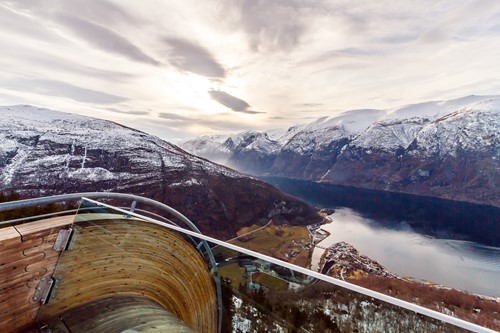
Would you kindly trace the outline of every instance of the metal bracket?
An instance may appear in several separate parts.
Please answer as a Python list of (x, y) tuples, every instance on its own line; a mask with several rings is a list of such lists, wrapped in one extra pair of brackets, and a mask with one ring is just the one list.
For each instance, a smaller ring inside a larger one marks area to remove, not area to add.
[[(58, 291), (61, 280), (61, 277), (52, 277), (53, 283), (52, 288), (50, 291), (49, 295), (50, 299), (54, 299), (57, 295), (57, 291)], [(48, 303), (48, 300), (45, 302)]]
[(67, 249), (67, 246), (70, 241), (72, 236), (73, 231), (72, 227), (67, 229), (61, 229), (59, 232), (54, 244), (53, 249), (53, 250), (58, 251), (63, 251)]
[(43, 304), (46, 304), (48, 301), (51, 293), (54, 287), (56, 281), (54, 278), (46, 276), (40, 280), (38, 287), (36, 289), (33, 299), (35, 302), (40, 301), (42, 305)]
[(138, 201), (134, 200), (131, 205), (130, 210), (130, 212), (134, 212), (135, 208), (136, 208), (137, 202)]

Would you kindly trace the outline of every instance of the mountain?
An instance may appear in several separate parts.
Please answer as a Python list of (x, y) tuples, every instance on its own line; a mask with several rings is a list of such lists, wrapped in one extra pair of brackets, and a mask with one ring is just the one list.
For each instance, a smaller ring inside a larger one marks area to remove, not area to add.
[(203, 232), (221, 237), (231, 237), (243, 226), (268, 222), (270, 218), (279, 218), (294, 224), (301, 224), (320, 220), (315, 209), (296, 199), (280, 192), (270, 185), (193, 155), (172, 144), (150, 135), (109, 121), (28, 106), (0, 107), (0, 192), (15, 190), (28, 198), (54, 194), (91, 191), (112, 191), (142, 195), (170, 205), (184, 214), (199, 226)]
[(271, 167), (274, 160), (282, 145), (279, 141), (272, 139), (268, 133), (262, 133), (254, 131), (246, 131), (238, 134), (228, 136), (220, 135), (209, 135), (200, 137), (193, 140), (189, 140), (183, 143), (183, 148), (198, 156), (209, 156), (211, 161), (223, 164), (231, 167), (235, 166), (239, 171), (251, 174), (260, 174), (265, 172)]
[[(309, 124), (294, 126), (287, 130), (281, 129), (258, 133), (262, 137), (268, 138), (267, 147), (262, 146), (267, 142), (260, 140), (258, 149), (237, 150), (226, 147), (224, 163), (230, 164), (235, 169), (255, 175), (269, 175), (311, 180), (340, 185), (445, 198), (500, 206), (499, 144), (500, 122), (500, 96), (468, 96), (460, 99), (420, 103), (387, 110), (377, 110), (371, 109), (346, 111), (337, 116), (321, 118)], [(211, 152), (199, 148), (199, 139), (192, 139), (180, 145), (210, 160), (213, 152), (221, 151), (220, 145), (215, 142), (211, 142)], [(232, 134), (230, 139), (239, 138), (244, 134)], [(253, 147), (252, 143), (247, 140), (246, 147)], [(222, 143), (230, 138), (219, 137)]]

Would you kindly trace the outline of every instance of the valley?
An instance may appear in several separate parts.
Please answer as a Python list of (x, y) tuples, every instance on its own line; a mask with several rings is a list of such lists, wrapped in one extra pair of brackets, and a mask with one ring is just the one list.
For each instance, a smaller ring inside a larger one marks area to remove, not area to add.
[[(365, 298), (360, 295), (341, 288), (325, 285), (307, 276), (282, 268), (271, 263), (232, 251), (225, 251), (215, 248), (216, 255), (219, 259), (219, 271), (225, 282), (234, 290), (232, 294), (231, 323), (233, 331), (253, 329), (276, 326), (273, 331), (286, 332), (300, 327), (314, 331), (320, 331), (328, 327), (340, 332), (350, 331), (356, 327), (361, 330), (393, 330), (399, 327), (404, 330), (412, 329), (434, 332), (446, 331), (461, 332), (455, 328), (447, 328), (436, 322), (402, 313), (394, 307)], [(493, 328), (499, 328), (497, 318), (500, 309), (498, 299), (480, 296), (409, 277), (401, 277), (391, 272), (377, 262), (361, 254), (351, 245), (344, 242), (337, 242), (325, 248), (319, 246), (322, 253), (320, 267), (325, 274), (420, 305)], [(254, 250), (265, 248), (266, 253), (278, 258), (283, 257), (283, 248), (291, 249), (300, 239), (293, 237), (295, 227), (282, 226), (262, 227), (239, 245)], [(303, 252), (310, 256), (318, 242), (325, 239), (325, 233), (319, 231), (317, 224), (308, 226), (308, 230), (316, 230), (319, 236), (312, 234), (307, 238), (311, 245), (303, 247)], [(393, 322), (389, 325), (386, 321), (374, 319), (381, 315), (405, 319), (400, 324)], [(279, 240), (269, 241), (269, 234), (274, 234), (280, 229), (286, 236)], [(348, 319), (356, 312), (356, 321)], [(315, 321), (307, 320), (314, 315)], [(329, 217), (335, 218), (335, 213)]]

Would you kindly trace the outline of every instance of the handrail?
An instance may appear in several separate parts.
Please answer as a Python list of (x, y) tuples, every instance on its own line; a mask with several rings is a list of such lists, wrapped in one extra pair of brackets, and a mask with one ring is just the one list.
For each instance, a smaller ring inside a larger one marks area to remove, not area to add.
[[(0, 212), (16, 209), (65, 201), (86, 199), (97, 204), (103, 204), (89, 198), (122, 199), (133, 200), (132, 206), (135, 207), (134, 201), (155, 207), (171, 214), (187, 225), (197, 235), (203, 235), (197, 226), (184, 215), (173, 208), (160, 202), (147, 198), (131, 194), (108, 192), (83, 192), (79, 193), (56, 195), (47, 197), (27, 199), (15, 201), (0, 203)], [(218, 332), (220, 333), (222, 329), (222, 294), (221, 281), (216, 262), (211, 249), (205, 239), (201, 238), (201, 244), (205, 249), (205, 253), (208, 257), (216, 287), (218, 307)], [(132, 211), (119, 210), (129, 214), (134, 215)], [(111, 206), (114, 209), (120, 209), (115, 207)], [(12, 223), (10, 220), (6, 222)]]

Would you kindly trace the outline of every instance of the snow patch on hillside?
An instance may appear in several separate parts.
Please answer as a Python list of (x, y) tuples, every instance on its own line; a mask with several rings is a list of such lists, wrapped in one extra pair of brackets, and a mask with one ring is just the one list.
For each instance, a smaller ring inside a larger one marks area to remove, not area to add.
[(437, 153), (438, 149), (440, 154), (448, 154), (454, 157), (456, 149), (481, 149), (492, 144), (491, 138), (497, 136), (500, 129), (499, 122), (500, 98), (492, 96), (469, 96), (455, 100), (436, 102), (429, 102), (412, 105), (389, 111), (388, 115), (370, 126), (367, 130), (360, 134), (350, 145), (370, 149), (375, 148), (390, 151), (400, 148), (407, 149), (416, 139), (420, 148), (426, 150), (428, 154)]
[(343, 112), (336, 116), (319, 118), (319, 119), (305, 126), (304, 130), (308, 131), (328, 128), (343, 127), (348, 132), (354, 134), (364, 131), (367, 128), (373, 123), (387, 114), (387, 111), (374, 109), (360, 109), (358, 110), (350, 110)]
[(103, 168), (97, 167), (95, 168), (83, 168), (68, 172), (68, 177), (84, 181), (93, 182), (99, 181), (116, 179), (118, 177), (108, 170)]
[(14, 181), (18, 172), (28, 175), (37, 174), (46, 168), (50, 168), (59, 173), (60, 177), (67, 177), (83, 181), (116, 180), (118, 175), (127, 176), (111, 170), (116, 166), (102, 168), (95, 165), (105, 162), (108, 157), (119, 153), (124, 167), (132, 161), (137, 168), (149, 169), (154, 166), (168, 170), (193, 169), (215, 174), (239, 178), (244, 176), (236, 172), (185, 153), (182, 149), (151, 135), (125, 127), (113, 122), (25, 105), (15, 106), (0, 107), (0, 116), (2, 120), (0, 124), (0, 182), (6, 187)]

